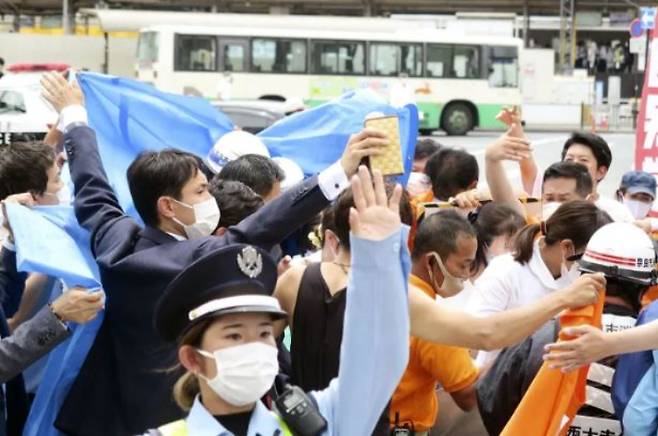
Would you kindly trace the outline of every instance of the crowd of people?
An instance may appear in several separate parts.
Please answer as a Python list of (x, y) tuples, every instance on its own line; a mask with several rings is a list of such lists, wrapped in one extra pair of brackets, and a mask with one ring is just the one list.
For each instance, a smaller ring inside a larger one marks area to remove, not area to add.
[[(160, 435), (429, 435), (445, 427), (439, 416), (440, 395), (448, 395), (455, 405), (477, 421), (477, 430), (453, 427), (450, 434), (583, 434), (607, 436), (656, 434), (658, 427), (658, 376), (651, 350), (658, 348), (655, 237), (658, 219), (649, 216), (656, 196), (655, 177), (634, 170), (624, 174), (614, 198), (606, 198), (596, 189), (609, 170), (613, 155), (604, 138), (585, 131), (569, 135), (554, 163), (541, 172), (517, 111), (505, 108), (498, 117), (509, 129), (486, 148), (484, 172), (472, 154), (425, 138), (418, 141), (407, 187), (395, 184), (364, 164), (390, 144), (386, 133), (366, 128), (350, 137), (339, 161), (307, 179), (269, 157), (265, 146), (254, 136), (237, 130), (221, 138), (205, 159), (177, 149), (143, 152), (131, 163), (126, 175), (138, 221), (123, 210), (104, 169), (79, 86), (52, 72), (42, 79), (43, 97), (57, 110), (60, 119), (42, 142), (14, 143), (0, 148), (0, 193), (4, 214), (0, 275), (0, 378), (3, 382), (0, 435), (21, 435), (32, 398), (43, 381), (44, 358), (77, 328), (103, 314), (102, 324), (52, 424), (61, 434), (81, 436)], [(103, 290), (69, 288), (57, 277), (17, 271), (17, 241), (5, 208), (17, 204), (28, 207), (72, 204), (78, 223), (91, 234), (91, 249), (99, 270)], [(518, 162), (523, 183), (513, 186), (503, 162)], [(72, 187), (61, 180), (63, 162), (67, 162)]]

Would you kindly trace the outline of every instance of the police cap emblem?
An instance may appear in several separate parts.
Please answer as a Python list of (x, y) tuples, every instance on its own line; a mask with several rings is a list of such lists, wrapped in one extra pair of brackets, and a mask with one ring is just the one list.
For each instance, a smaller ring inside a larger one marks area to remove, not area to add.
[(261, 254), (252, 246), (247, 246), (238, 254), (237, 259), (238, 266), (242, 273), (252, 279), (258, 277), (262, 271), (263, 267), (263, 262)]

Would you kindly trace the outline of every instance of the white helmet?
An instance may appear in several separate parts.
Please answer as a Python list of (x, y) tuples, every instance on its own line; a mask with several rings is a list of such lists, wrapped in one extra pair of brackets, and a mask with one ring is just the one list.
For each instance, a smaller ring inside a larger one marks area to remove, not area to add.
[(282, 157), (275, 157), (271, 159), (281, 168), (285, 175), (284, 179), (281, 183), (281, 190), (284, 191), (305, 179), (303, 171), (299, 165), (294, 161), (288, 158)]
[(209, 152), (205, 160), (206, 165), (216, 174), (220, 172), (223, 166), (230, 161), (234, 160), (241, 156), (249, 154), (255, 154), (270, 157), (269, 151), (261, 139), (251, 133), (241, 130), (235, 130), (221, 136)]
[(631, 282), (642, 285), (650, 285), (654, 283), (656, 275), (656, 252), (651, 238), (643, 231), (632, 223), (616, 222), (603, 226), (594, 233), (588, 243), (584, 254), (579, 262), (580, 270), (586, 272), (599, 272), (609, 277)]

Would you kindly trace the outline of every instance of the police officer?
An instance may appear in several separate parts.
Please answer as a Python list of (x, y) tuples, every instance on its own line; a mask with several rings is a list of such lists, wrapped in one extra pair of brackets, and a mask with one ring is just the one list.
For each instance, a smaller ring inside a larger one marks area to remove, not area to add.
[(265, 251), (248, 245), (228, 246), (199, 259), (180, 274), (169, 286), (155, 309), (155, 326), (160, 335), (168, 341), (178, 340), (180, 364), (187, 370), (175, 385), (174, 394), (179, 405), (189, 413), (186, 418), (150, 431), (150, 435), (179, 436), (205, 434), (266, 436), (293, 434), (358, 435), (371, 433), (405, 368), (408, 354), (409, 318), (406, 292), (409, 257), (406, 249), (407, 231), (400, 225), (399, 204), (402, 189), (397, 186), (391, 199), (387, 199), (381, 174), (376, 173), (374, 184), (367, 169), (362, 166), (352, 182), (356, 207), (351, 212), (352, 275), (350, 279), (339, 375), (325, 390), (306, 395), (297, 388), (288, 387), (274, 396), (275, 407), (270, 411), (259, 399), (269, 391), (278, 372), (277, 355), (273, 333), (273, 323), (286, 315), (272, 296), (277, 276), (276, 267)]

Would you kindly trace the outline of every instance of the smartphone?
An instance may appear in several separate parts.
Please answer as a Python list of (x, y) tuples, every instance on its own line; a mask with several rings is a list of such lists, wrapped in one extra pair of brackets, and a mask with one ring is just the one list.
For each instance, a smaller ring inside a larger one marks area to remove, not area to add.
[(365, 127), (371, 128), (385, 132), (389, 140), (389, 144), (385, 148), (382, 154), (375, 156), (371, 156), (369, 162), (371, 170), (380, 170), (383, 176), (398, 175), (404, 174), (404, 170), (400, 139), (399, 118), (396, 116), (386, 116), (382, 117), (370, 118), (364, 122)]

